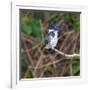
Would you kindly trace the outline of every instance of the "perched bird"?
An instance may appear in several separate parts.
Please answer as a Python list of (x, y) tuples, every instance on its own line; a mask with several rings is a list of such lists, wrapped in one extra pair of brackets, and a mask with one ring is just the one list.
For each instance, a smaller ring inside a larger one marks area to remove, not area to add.
[(58, 33), (62, 31), (62, 29), (55, 25), (51, 24), (50, 26), (49, 24), (48, 31), (48, 32), (45, 37), (45, 43), (46, 41), (45, 49), (51, 49), (55, 48), (58, 42)]

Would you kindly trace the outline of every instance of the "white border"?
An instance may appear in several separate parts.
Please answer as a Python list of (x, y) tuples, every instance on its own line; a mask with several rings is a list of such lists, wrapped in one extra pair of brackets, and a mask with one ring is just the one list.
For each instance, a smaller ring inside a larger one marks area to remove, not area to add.
[[(11, 74), (11, 87), (13, 88), (30, 87), (34, 87), (39, 86), (37, 87), (45, 86), (49, 86), (49, 85), (53, 86), (53, 85), (55, 86), (56, 84), (59, 85), (76, 84), (84, 83), (87, 82), (87, 47), (85, 47), (87, 43), (87, 21), (86, 23), (87, 15), (87, 7), (83, 6), (73, 6), (67, 5), (69, 6), (63, 5), (54, 5), (50, 4), (44, 5), (46, 4), (42, 3), (38, 5), (35, 3), (18, 2), (13, 2), (11, 5), (11, 15), (12, 13), (11, 24), (12, 24), (11, 27), (12, 31), (11, 34), (12, 38), (11, 43), (12, 44), (11, 51), (12, 55), (11, 56), (11, 64), (12, 62), (11, 68), (12, 66), (11, 72), (12, 76)], [(19, 27), (19, 9), (22, 9), (20, 8), (24, 9), (28, 9), (43, 10), (49, 10), (66, 11), (77, 12), (81, 12), (80, 21), (80, 66), (81, 64), (80, 68), (81, 70), (80, 77), (68, 77), (52, 78), (36, 79), (27, 79), (19, 80), (19, 34), (20, 36)]]

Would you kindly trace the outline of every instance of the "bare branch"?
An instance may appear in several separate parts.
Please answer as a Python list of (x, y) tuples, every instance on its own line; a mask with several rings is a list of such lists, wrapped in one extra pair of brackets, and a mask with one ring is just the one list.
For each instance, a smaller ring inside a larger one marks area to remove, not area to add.
[(64, 56), (69, 59), (76, 58), (80, 58), (80, 55), (78, 54), (73, 53), (75, 54), (66, 54), (54, 48), (53, 49), (54, 51), (62, 55), (63, 56)]

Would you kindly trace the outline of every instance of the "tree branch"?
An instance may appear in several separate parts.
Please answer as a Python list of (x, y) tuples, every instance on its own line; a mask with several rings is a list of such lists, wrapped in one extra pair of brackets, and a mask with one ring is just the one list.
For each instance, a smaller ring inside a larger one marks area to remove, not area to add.
[(80, 54), (75, 54), (77, 53), (71, 54), (66, 54), (54, 48), (52, 49), (59, 54), (60, 54), (65, 57), (69, 59), (76, 58), (80, 58)]

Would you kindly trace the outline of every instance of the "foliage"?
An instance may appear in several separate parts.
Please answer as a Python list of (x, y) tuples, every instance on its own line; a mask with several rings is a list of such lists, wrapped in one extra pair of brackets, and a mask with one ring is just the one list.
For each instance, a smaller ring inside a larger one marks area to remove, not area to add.
[(41, 37), (42, 33), (41, 35), (42, 31), (40, 26), (40, 22), (39, 24), (40, 20), (36, 18), (38, 18), (37, 14), (36, 17), (34, 14), (34, 17), (30, 16), (25, 16), (23, 17), (21, 22), (22, 24), (22, 28), (23, 32), (24, 32), (29, 35), (32, 35), (36, 37)]
[(57, 25), (58, 26), (63, 29), (63, 32), (59, 33), (58, 38), (59, 38), (58, 43), (56, 48), (61, 51), (68, 54), (79, 53), (80, 53), (80, 17), (80, 13), (72, 12), (66, 12), (50, 11), (26, 10), (22, 10), (21, 8), (20, 13), (20, 26), (21, 38), (20, 55), (20, 78), (32, 78), (45, 77), (49, 77), (72, 76), (76, 76), (80, 75), (80, 59), (68, 59), (60, 55), (52, 50), (46, 50), (44, 49), (45, 43), (43, 40), (43, 39), (46, 34), (48, 30), (48, 25), (52, 23)]
[(75, 14), (69, 13), (65, 13), (64, 16), (64, 21), (71, 26), (71, 27), (76, 29), (77, 30), (81, 29), (80, 28), (80, 20), (77, 18), (76, 18)]

